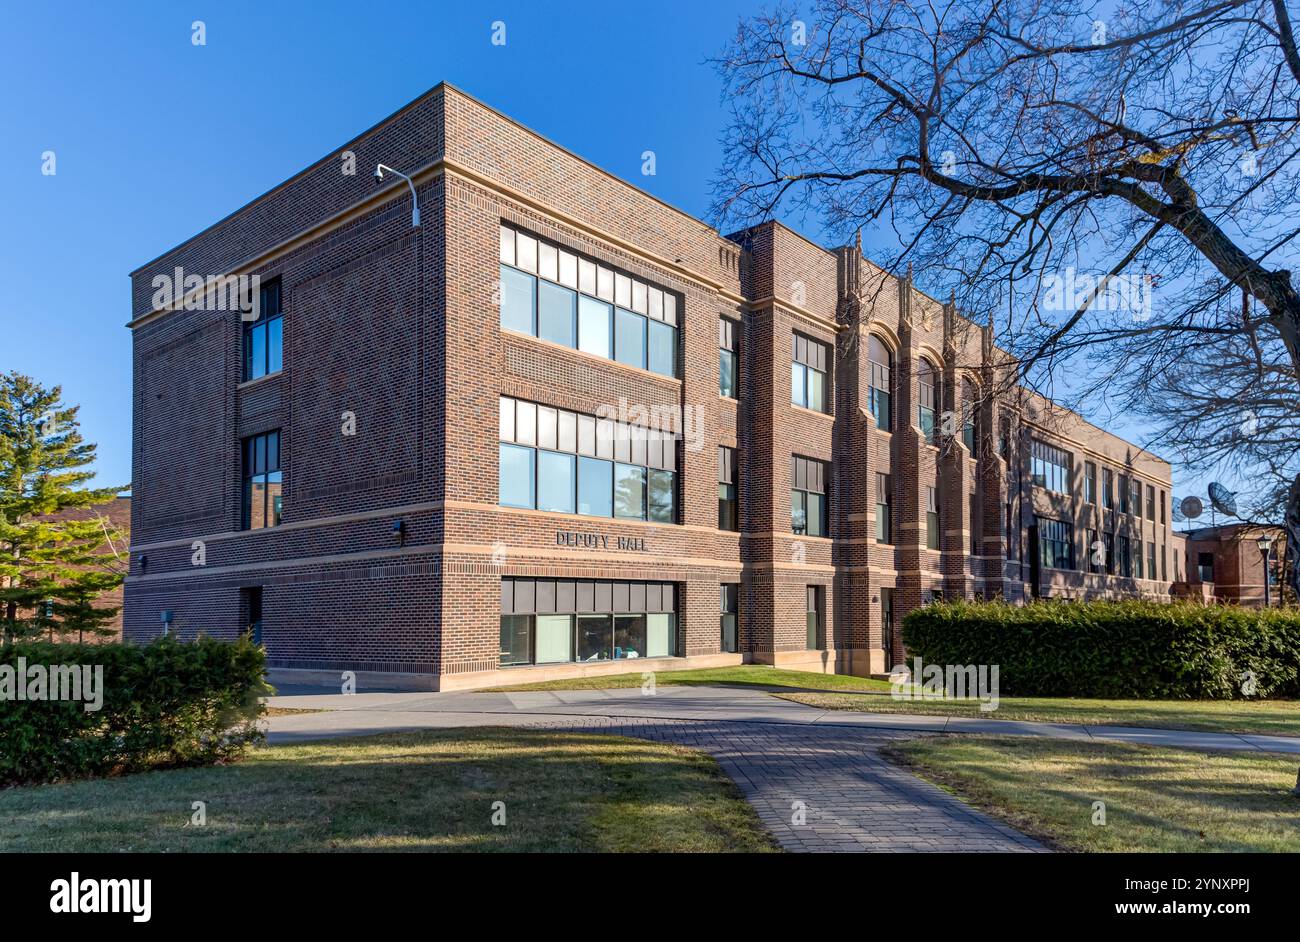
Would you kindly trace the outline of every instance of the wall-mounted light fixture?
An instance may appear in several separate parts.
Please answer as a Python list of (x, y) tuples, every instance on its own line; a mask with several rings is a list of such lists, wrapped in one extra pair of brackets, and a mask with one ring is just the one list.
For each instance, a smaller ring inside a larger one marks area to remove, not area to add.
[(420, 215), (416, 190), (410, 177), (381, 163), (377, 165), (374, 178), (377, 183), (382, 182), (386, 171), (406, 181), (410, 190), (413, 202), (412, 211), (412, 227), (417, 229), (420, 225)]

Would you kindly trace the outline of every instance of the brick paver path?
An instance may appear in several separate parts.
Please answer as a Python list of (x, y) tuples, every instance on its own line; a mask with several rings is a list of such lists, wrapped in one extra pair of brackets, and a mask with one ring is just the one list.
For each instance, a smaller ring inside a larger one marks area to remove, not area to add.
[(701, 749), (715, 757), (784, 848), (793, 851), (832, 852), (1046, 852), (1045, 847), (880, 757), (879, 746), (914, 734), (850, 728), (793, 726), (780, 724), (588, 717), (528, 724), (535, 727), (597, 732), (665, 742)]

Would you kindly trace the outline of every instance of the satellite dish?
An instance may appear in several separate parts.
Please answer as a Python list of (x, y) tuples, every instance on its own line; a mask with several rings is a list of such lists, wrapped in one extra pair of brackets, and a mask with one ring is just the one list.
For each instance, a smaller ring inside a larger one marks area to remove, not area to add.
[(1182, 510), (1180, 501), (1174, 501), (1171, 511), (1172, 517), (1175, 522), (1186, 522), (1187, 518)]
[(1193, 520), (1199, 517), (1203, 512), (1203, 505), (1200, 499), (1194, 496), (1187, 496), (1181, 501), (1179, 508), (1183, 516), (1188, 520)]
[(1222, 485), (1213, 481), (1208, 487), (1208, 491), (1211, 503), (1214, 509), (1227, 516), (1236, 516), (1238, 511), (1234, 492), (1230, 492)]

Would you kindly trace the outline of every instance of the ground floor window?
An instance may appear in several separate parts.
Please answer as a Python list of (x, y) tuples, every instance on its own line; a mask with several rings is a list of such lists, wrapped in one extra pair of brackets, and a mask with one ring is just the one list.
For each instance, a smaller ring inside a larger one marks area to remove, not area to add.
[(806, 643), (808, 649), (814, 650), (823, 648), (823, 636), (824, 586), (807, 586), (806, 623), (807, 638)]
[(676, 591), (672, 583), (506, 579), (502, 581), (502, 593), (500, 665), (509, 666), (601, 661), (673, 656), (677, 654)]
[(729, 653), (737, 652), (737, 632), (739, 584), (720, 584), (720, 609), (721, 651)]

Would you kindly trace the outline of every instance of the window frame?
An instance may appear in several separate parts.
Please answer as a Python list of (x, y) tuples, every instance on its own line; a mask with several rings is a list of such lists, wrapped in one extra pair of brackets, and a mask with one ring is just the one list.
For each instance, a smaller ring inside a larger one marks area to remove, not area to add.
[[(282, 523), (283, 507), (283, 438), (281, 429), (273, 429), (245, 437), (241, 442), (241, 530), (250, 531), (274, 528)], [(254, 510), (255, 489), (261, 483), (261, 513), (255, 517)], [(274, 461), (271, 460), (271, 445), (274, 441)], [(279, 485), (279, 492), (272, 492), (272, 484)], [(261, 523), (254, 527), (254, 519), (260, 519)]]
[[(259, 318), (254, 321), (241, 321), (241, 370), (242, 382), (250, 382), (283, 372), (283, 332), (284, 316), (281, 279), (277, 277), (259, 286)], [(262, 336), (262, 371), (254, 374), (254, 337)], [(276, 343), (271, 343), (273, 326)], [(274, 361), (275, 369), (270, 368)]]

